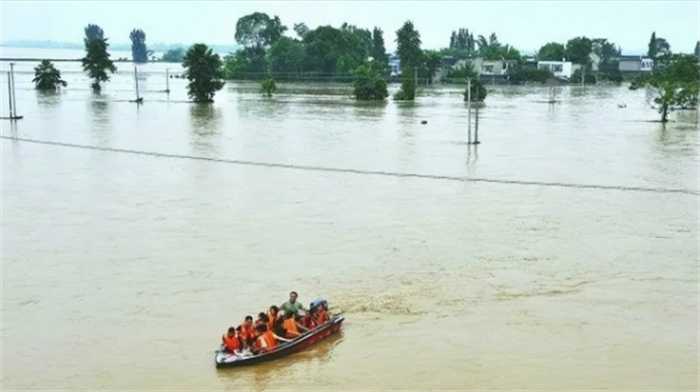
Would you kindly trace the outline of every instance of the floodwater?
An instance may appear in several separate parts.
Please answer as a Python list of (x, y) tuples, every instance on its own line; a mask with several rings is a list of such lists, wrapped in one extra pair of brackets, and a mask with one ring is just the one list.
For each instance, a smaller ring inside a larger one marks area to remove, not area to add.
[[(29, 63), (17, 64), (17, 107), (24, 120), (0, 122), (2, 170), (2, 384), (4, 390), (43, 389), (195, 390), (415, 390), (440, 389), (525, 390), (696, 390), (698, 386), (698, 169), (700, 144), (696, 111), (673, 113), (671, 124), (659, 124), (646, 92), (611, 86), (556, 88), (558, 103), (549, 104), (547, 87), (493, 87), (479, 114), (481, 146), (466, 146), (466, 111), (459, 86), (423, 89), (416, 103), (358, 104), (344, 85), (282, 84), (273, 99), (260, 96), (257, 84), (228, 82), (212, 106), (188, 103), (182, 79), (170, 79), (171, 94), (165, 94), (164, 63), (141, 67), (145, 104), (134, 104), (132, 69), (127, 63), (99, 95), (94, 95), (76, 63), (58, 63), (70, 85), (57, 95), (33, 91)], [(347, 316), (344, 333), (305, 352), (253, 368), (216, 370), (212, 354), (224, 330), (249, 314), (284, 301), (290, 288), (299, 291), (304, 303), (322, 295)], [(7, 97), (1, 97), (0, 114), (6, 115)], [(71, 144), (48, 145), (21, 139)]]

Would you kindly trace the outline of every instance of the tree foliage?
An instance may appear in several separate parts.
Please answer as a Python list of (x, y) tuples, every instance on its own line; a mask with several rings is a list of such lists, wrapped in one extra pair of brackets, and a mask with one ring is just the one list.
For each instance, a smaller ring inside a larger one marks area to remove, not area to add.
[(385, 43), (383, 35), (383, 31), (379, 27), (374, 27), (372, 34), (372, 41), (371, 56), (376, 64), (377, 67), (381, 70), (382, 74), (386, 73), (389, 67), (388, 62), (388, 56), (386, 52)]
[(546, 83), (549, 79), (554, 78), (553, 74), (548, 70), (544, 69), (530, 68), (526, 67), (519, 63), (517, 63), (508, 69), (508, 80), (514, 84), (521, 84), (530, 82), (539, 83)]
[(276, 83), (274, 79), (268, 77), (261, 82), (261, 92), (268, 97), (272, 97), (273, 93), (276, 92), (277, 88)]
[(133, 62), (138, 63), (146, 63), (148, 60), (148, 52), (145, 41), (146, 37), (145, 33), (140, 29), (133, 29), (130, 34), (130, 39), (132, 43), (131, 47), (132, 55)]
[(185, 53), (185, 49), (181, 47), (173, 48), (166, 51), (162, 56), (161, 61), (166, 62), (178, 63), (182, 61), (184, 57)]
[(300, 39), (303, 39), (304, 37), (310, 30), (309, 28), (305, 23), (301, 22), (302, 23), (297, 23), (293, 25), (293, 29)]
[(84, 29), (85, 33), (84, 43), (86, 52), (86, 56), (81, 60), (84, 71), (88, 73), (89, 77), (93, 79), (92, 88), (97, 91), (101, 88), (100, 83), (110, 80), (110, 78), (107, 72), (114, 73), (116, 69), (107, 50), (109, 45), (104, 35), (103, 31), (99, 26), (90, 24)]
[(561, 61), (566, 57), (565, 45), (555, 42), (549, 42), (540, 48), (537, 55), (537, 59), (541, 61)]
[(213, 53), (212, 49), (208, 48), (205, 44), (198, 43), (189, 48), (183, 60), (183, 66), (185, 69), (185, 76), (188, 80), (188, 94), (195, 102), (212, 102), (215, 93), (223, 87), (224, 83), (221, 79), (222, 77), (222, 63), (218, 55)]
[(577, 64), (588, 65), (590, 62), (590, 55), (592, 51), (592, 41), (588, 38), (583, 36), (570, 39), (566, 45), (565, 51), (567, 60)]
[(596, 54), (599, 58), (601, 64), (606, 64), (610, 62), (614, 57), (621, 55), (621, 48), (617, 47), (613, 42), (611, 42), (604, 38), (598, 38), (591, 41), (592, 47), (592, 52)]
[(452, 31), (450, 39), (449, 49), (454, 49), (460, 51), (464, 51), (467, 56), (471, 56), (475, 50), (475, 42), (473, 34), (469, 32), (468, 28), (460, 28), (456, 31)]
[(265, 49), (261, 47), (246, 47), (248, 48), (239, 49), (236, 53), (227, 55), (224, 59), (224, 76), (228, 79), (260, 79), (266, 76), (268, 69), (268, 64)]
[(433, 84), (433, 79), (437, 71), (440, 67), (442, 63), (442, 56), (439, 52), (432, 50), (425, 50), (423, 51), (421, 72), (420, 73), (422, 78), (427, 78), (429, 84)]
[[(487, 91), (479, 79), (473, 79), (467, 86), (463, 94), (465, 103), (471, 98), (472, 102), (483, 102), (487, 95)], [(469, 89), (471, 89), (471, 97), (469, 95)]]
[(55, 90), (62, 86), (67, 86), (67, 82), (61, 79), (61, 74), (59, 70), (55, 68), (53, 64), (48, 60), (42, 60), (38, 66), (34, 68), (35, 72), (35, 76), (32, 81), (35, 83), (36, 89), (43, 90)]
[(237, 42), (246, 47), (250, 47), (261, 48), (269, 46), (279, 39), (287, 28), (281, 22), (279, 17), (270, 18), (266, 13), (255, 12), (238, 19), (236, 26), (235, 38)]
[(354, 72), (355, 79), (353, 84), (355, 97), (359, 100), (383, 100), (388, 96), (387, 83), (383, 76), (383, 70), (382, 66), (374, 61), (371, 61), (359, 66)]
[(421, 43), (420, 35), (411, 21), (406, 21), (400, 29), (396, 31), (397, 52), (400, 60), (402, 75), (401, 90), (395, 95), (395, 99), (400, 100), (413, 100), (415, 97), (415, 87), (414, 73), (421, 64), (422, 56), (422, 51), (420, 47)]
[(665, 38), (655, 36), (657, 35), (653, 32), (650, 38), (648, 46), (648, 50), (647, 54), (649, 58), (655, 59), (671, 54), (671, 49), (670, 45)]
[(290, 77), (293, 74), (297, 74), (302, 71), (304, 59), (304, 46), (300, 41), (287, 37), (282, 37), (270, 47), (267, 54), (270, 71), (276, 74), (285, 74)]
[(635, 89), (646, 86), (653, 88), (657, 94), (654, 100), (658, 107), (662, 122), (666, 122), (670, 111), (683, 108), (696, 108), (698, 104), (698, 96), (700, 88), (700, 67), (698, 58), (691, 55), (676, 54), (666, 56), (660, 59), (660, 64), (648, 75), (642, 75), (631, 84), (630, 88)]
[(521, 56), (518, 50), (508, 44), (502, 45), (499, 41), (496, 34), (492, 33), (488, 39), (482, 35), (479, 35), (476, 42), (478, 47), (478, 55), (488, 60), (520, 60)]

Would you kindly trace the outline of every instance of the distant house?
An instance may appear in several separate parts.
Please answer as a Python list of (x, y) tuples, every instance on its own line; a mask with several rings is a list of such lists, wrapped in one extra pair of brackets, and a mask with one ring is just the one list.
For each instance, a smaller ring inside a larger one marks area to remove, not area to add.
[(401, 75), (400, 60), (400, 58), (396, 55), (393, 54), (389, 56), (389, 60), (388, 60), (390, 71), (390, 76), (392, 77), (396, 77)]
[(572, 76), (574, 69), (572, 62), (566, 61), (537, 61), (537, 69), (547, 70), (551, 73), (557, 78), (568, 80)]
[(618, 62), (618, 68), (620, 72), (649, 72), (653, 70), (654, 65), (654, 61), (653, 59), (641, 56), (634, 56), (626, 55), (624, 56), (620, 56), (617, 58)]
[(508, 70), (516, 61), (504, 60), (488, 60), (481, 58), (476, 58), (470, 61), (474, 69), (479, 75), (484, 76), (504, 76), (507, 74)]

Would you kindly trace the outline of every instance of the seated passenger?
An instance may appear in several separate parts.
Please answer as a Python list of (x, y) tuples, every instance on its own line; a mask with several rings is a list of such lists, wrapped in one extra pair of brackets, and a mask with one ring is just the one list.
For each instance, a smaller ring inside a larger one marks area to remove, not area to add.
[(258, 318), (255, 323), (255, 325), (256, 329), (258, 325), (263, 324), (268, 325), (269, 321), (269, 318), (266, 313), (262, 312), (261, 311), (258, 315)]
[(282, 325), (285, 331), (285, 336), (288, 338), (293, 339), (301, 335), (300, 329), (305, 332), (309, 329), (300, 324), (296, 321), (294, 313), (288, 312), (285, 315), (285, 319)]
[(317, 308), (316, 309), (314, 317), (314, 321), (317, 326), (326, 323), (329, 319), (329, 317), (328, 312), (325, 305), (322, 305)]
[(244, 323), (241, 325), (240, 338), (245, 346), (251, 346), (255, 341), (256, 336), (252, 316), (249, 315), (245, 317)]
[(229, 327), (226, 334), (222, 335), (222, 342), (224, 347), (224, 351), (234, 353), (241, 348), (241, 343), (237, 334), (237, 330), (233, 327)]
[(269, 309), (267, 314), (268, 318), (268, 329), (274, 332), (276, 322), (279, 317), (279, 309), (276, 305), (272, 305)]
[(278, 340), (288, 342), (289, 340), (278, 336), (268, 329), (266, 324), (258, 324), (256, 327), (256, 331), (258, 336), (256, 340), (255, 349), (255, 353), (262, 353), (267, 352), (273, 350), (277, 347)]

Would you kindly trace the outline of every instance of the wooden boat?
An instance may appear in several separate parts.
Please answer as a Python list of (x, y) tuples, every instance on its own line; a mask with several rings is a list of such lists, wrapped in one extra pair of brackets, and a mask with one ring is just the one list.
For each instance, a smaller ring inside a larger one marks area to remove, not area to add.
[(216, 367), (221, 368), (251, 365), (280, 358), (305, 349), (339, 331), (344, 320), (343, 315), (337, 315), (332, 317), (329, 321), (307, 332), (290, 342), (286, 342), (279, 344), (275, 350), (255, 355), (236, 354), (223, 351), (222, 347), (216, 351), (215, 359)]

